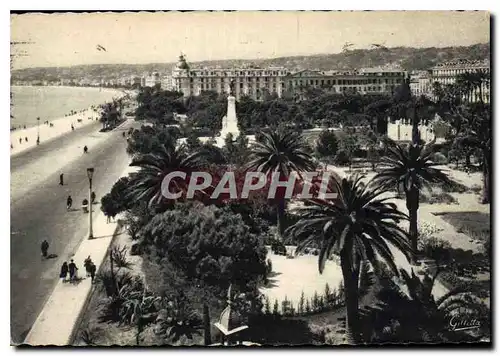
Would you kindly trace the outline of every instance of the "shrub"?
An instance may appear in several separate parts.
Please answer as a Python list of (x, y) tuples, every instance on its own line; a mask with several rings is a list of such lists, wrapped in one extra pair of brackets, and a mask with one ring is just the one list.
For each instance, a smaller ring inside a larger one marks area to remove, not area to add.
[(276, 299), (273, 305), (273, 315), (279, 315), (279, 304), (277, 299)]
[(267, 296), (265, 297), (264, 310), (265, 314), (271, 314), (271, 310), (270, 301), (268, 297)]
[(101, 301), (99, 311), (99, 320), (102, 322), (120, 322), (123, 318), (125, 313), (127, 313), (127, 302), (144, 293), (144, 285), (140, 277), (135, 276), (130, 279), (128, 283), (123, 280), (129, 278), (126, 274), (123, 274), (124, 278), (119, 278), (118, 274), (116, 280), (118, 288), (118, 292), (112, 294)]
[(342, 166), (345, 166), (349, 164), (350, 162), (349, 156), (347, 152), (346, 151), (341, 149), (337, 153), (334, 160), (335, 164)]
[(175, 343), (184, 337), (191, 340), (195, 334), (201, 334), (201, 330), (203, 326), (201, 316), (193, 310), (186, 298), (178, 297), (171, 301), (164, 302), (162, 308), (159, 312), (156, 320), (155, 333), (165, 339)]
[(305, 310), (305, 296), (303, 291), (302, 290), (301, 295), (299, 301), (298, 308), (297, 306), (297, 311), (299, 314), (303, 314)]
[(100, 288), (105, 291), (107, 296), (110, 296), (114, 294), (117, 288), (119, 289), (126, 285), (132, 284), (134, 281), (134, 276), (130, 272), (126, 271), (122, 271), (114, 273), (115, 285), (113, 285), (113, 276), (110, 269), (106, 269), (99, 272), (96, 277), (96, 281)]
[(142, 253), (142, 247), (140, 243), (136, 243), (131, 246), (130, 255), (134, 256), (137, 255), (141, 255)]
[(435, 152), (432, 157), (432, 161), (435, 163), (440, 164), (447, 164), (448, 162), (448, 161), (447, 157), (443, 154), (439, 152)]
[(273, 239), (273, 240), (271, 243), (271, 249), (274, 254), (281, 255), (286, 255), (286, 247), (282, 241), (277, 239)]
[(250, 282), (266, 277), (266, 250), (260, 239), (255, 235), (250, 233), (247, 225), (245, 225), (240, 215), (212, 206), (200, 206), (196, 209), (178, 203), (175, 209), (156, 215), (143, 230), (143, 242), (149, 252), (170, 261), (176, 268), (184, 273), (188, 279), (199, 279), (208, 285), (217, 286), (233, 284), (245, 288)]
[(96, 326), (88, 324), (80, 333), (80, 341), (84, 343), (87, 346), (97, 346), (101, 338), (103, 333), (102, 329)]
[(311, 308), (310, 304), (309, 299), (307, 299), (305, 305), (305, 311), (306, 313), (310, 313), (311, 312)]
[(450, 193), (464, 193), (468, 191), (469, 189), (468, 187), (458, 182), (452, 181), (450, 183), (446, 184), (442, 184), (438, 185), (442, 190), (443, 192)]
[(434, 260), (439, 261), (443, 263), (448, 263), (450, 259), (450, 253), (451, 245), (448, 241), (432, 236), (421, 236), (418, 241), (418, 245), (419, 251), (423, 253), (426, 256)]
[(120, 247), (122, 246), (113, 246), (111, 249), (110, 253), (114, 263), (114, 266), (119, 269), (121, 268), (125, 268), (130, 269), (132, 265), (132, 264), (127, 258), (127, 253), (128, 249), (126, 246)]
[(266, 270), (266, 274), (269, 275), (272, 271), (272, 263), (271, 259), (267, 259)]
[(431, 195), (430, 196), (426, 194), (421, 194), (420, 199), (420, 203), (437, 204), (458, 204), (458, 200), (454, 197), (448, 193), (444, 192), (441, 192), (437, 193), (431, 193)]
[(333, 131), (325, 130), (320, 133), (316, 145), (316, 151), (319, 157), (323, 157), (328, 156), (334, 157), (337, 153), (339, 143), (336, 135)]

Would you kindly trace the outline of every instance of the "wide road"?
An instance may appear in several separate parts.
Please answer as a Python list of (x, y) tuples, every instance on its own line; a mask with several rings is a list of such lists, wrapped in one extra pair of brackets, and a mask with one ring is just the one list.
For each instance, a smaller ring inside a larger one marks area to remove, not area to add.
[[(69, 133), (58, 139), (41, 145), (32, 150), (21, 153), (11, 159), (11, 338), (13, 343), (21, 343), (24, 339), (58, 281), (60, 267), (64, 261), (68, 261), (88, 232), (88, 214), (84, 214), (80, 208), (82, 200), (88, 197), (89, 184), (86, 169), (94, 166), (93, 189), (96, 193), (98, 202), (109, 191), (115, 181), (119, 178), (129, 161), (126, 151), (126, 142), (121, 133), (138, 124), (130, 121), (111, 132), (99, 133), (100, 124), (91, 125)], [(56, 258), (44, 260), (41, 257), (40, 245), (44, 238), (50, 243), (49, 253), (56, 254)], [(66, 207), (66, 199), (69, 193), (72, 197), (74, 210), (67, 212)], [(64, 186), (58, 185), (60, 172), (64, 173)], [(100, 205), (94, 205), (94, 218), (100, 211)], [(83, 145), (89, 146), (89, 153), (83, 155)]]

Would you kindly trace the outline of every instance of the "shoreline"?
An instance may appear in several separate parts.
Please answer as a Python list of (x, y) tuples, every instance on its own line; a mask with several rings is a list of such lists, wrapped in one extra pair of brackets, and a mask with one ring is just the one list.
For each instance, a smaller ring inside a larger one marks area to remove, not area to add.
[[(45, 120), (49, 124), (41, 122), (32, 126), (27, 126), (26, 129), (18, 129), (10, 131), (10, 142), (11, 146), (10, 153), (11, 158), (20, 153), (37, 146), (36, 142), (38, 137), (40, 137), (40, 144), (57, 138), (69, 132), (73, 131), (72, 125), (75, 131), (90, 124), (94, 123), (99, 120), (100, 114), (99, 106), (106, 102), (92, 105), (85, 109), (72, 115), (62, 117), (51, 120)], [(121, 98), (128, 94), (124, 92), (118, 92), (116, 98)]]
[[(73, 89), (94, 91), (99, 89), (105, 93), (115, 94), (112, 99), (119, 98), (126, 96), (128, 92), (124, 90), (111, 88), (89, 87), (60, 86), (42, 86), (20, 85), (11, 85), (10, 88), (21, 88), (25, 87), (32, 88), (52, 88)], [(44, 120), (51, 122), (79, 114), (84, 112), (92, 108), (92, 106), (97, 107), (110, 101), (104, 101), (93, 104), (76, 112), (71, 116), (69, 112), (61, 115), (68, 115), (56, 117), (52, 119)], [(32, 128), (37, 126), (37, 122), (29, 125), (14, 125), (11, 118), (10, 129), (10, 133), (18, 132)]]

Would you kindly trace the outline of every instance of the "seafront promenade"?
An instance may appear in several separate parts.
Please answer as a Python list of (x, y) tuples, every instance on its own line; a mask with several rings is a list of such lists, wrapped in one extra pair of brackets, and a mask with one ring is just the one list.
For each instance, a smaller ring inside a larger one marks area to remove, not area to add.
[(11, 147), (10, 151), (11, 157), (29, 149), (37, 146), (37, 137), (40, 137), (40, 144), (44, 143), (72, 131), (72, 124), (75, 130), (93, 123), (100, 118), (99, 112), (90, 108), (82, 112), (69, 116), (50, 121), (48, 125), (42, 122), (41, 121), (39, 126), (34, 126), (23, 129), (11, 131), (10, 135), (11, 141)]
[[(94, 238), (89, 240), (86, 235), (73, 256), (68, 256), (68, 262), (73, 259), (78, 268), (78, 277), (83, 278), (76, 283), (59, 281), (42, 309), (26, 338), (24, 343), (31, 345), (53, 345), (62, 346), (70, 344), (77, 335), (75, 335), (80, 319), (95, 286), (92, 282), (90, 277), (86, 277), (84, 261), (89, 255), (99, 271), (108, 253), (109, 248), (115, 236), (121, 232), (121, 226), (118, 216), (114, 222), (107, 222), (107, 217), (99, 210), (99, 205), (95, 204), (93, 210), (95, 215), (93, 227)], [(136, 168), (127, 165), (120, 177), (126, 176)]]
[[(10, 219), (11, 233), (11, 268), (10, 273), (11, 295), (11, 334), (13, 343), (22, 343), (53, 290), (58, 284), (58, 276), (62, 263), (75, 254), (88, 230), (88, 214), (83, 214), (80, 206), (83, 198), (88, 198), (88, 179), (86, 171), (89, 166), (95, 168), (93, 187), (99, 201), (111, 188), (131, 160), (125, 152), (126, 142), (121, 133), (137, 125), (133, 120), (127, 120), (120, 127), (108, 132), (97, 132), (98, 123), (70, 132), (23, 153), (11, 157), (11, 215)], [(57, 257), (47, 259), (40, 259), (40, 244), (45, 239), (50, 243), (49, 252)], [(65, 203), (69, 194), (73, 197), (74, 209), (67, 211)], [(64, 187), (57, 184), (60, 172), (64, 173)], [(89, 145), (89, 153), (84, 156), (81, 150), (83, 144)], [(96, 204), (94, 221), (98, 216), (100, 206)], [(95, 235), (99, 234), (96, 221)], [(64, 303), (64, 307), (70, 307), (68, 303)]]

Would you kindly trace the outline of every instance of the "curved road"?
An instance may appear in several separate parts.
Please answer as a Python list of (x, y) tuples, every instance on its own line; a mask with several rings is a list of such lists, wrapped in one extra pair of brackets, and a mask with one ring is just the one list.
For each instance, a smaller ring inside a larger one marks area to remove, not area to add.
[[(129, 121), (112, 132), (99, 133), (100, 124), (92, 125), (80, 129), (11, 158), (11, 341), (21, 344), (49, 296), (58, 281), (60, 267), (64, 261), (68, 261), (88, 232), (88, 216), (79, 209), (66, 212), (66, 197), (71, 193), (74, 208), (80, 207), (82, 200), (88, 196), (88, 180), (86, 171), (87, 167), (94, 167), (93, 189), (96, 193), (98, 202), (109, 191), (114, 182), (119, 178), (129, 161), (126, 151), (126, 142), (121, 133), (138, 124)], [(56, 254), (57, 258), (42, 260), (40, 246), (44, 238), (50, 243), (49, 253)], [(60, 172), (64, 172), (64, 186), (58, 185)], [(94, 206), (94, 218), (100, 211), (99, 204)], [(83, 155), (83, 145), (89, 146), (89, 154)]]

